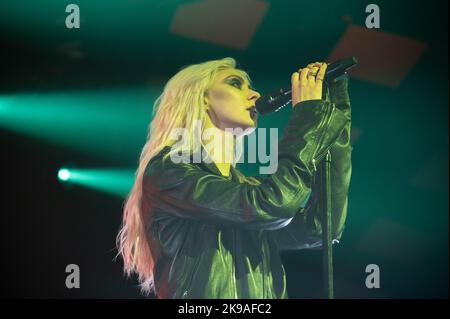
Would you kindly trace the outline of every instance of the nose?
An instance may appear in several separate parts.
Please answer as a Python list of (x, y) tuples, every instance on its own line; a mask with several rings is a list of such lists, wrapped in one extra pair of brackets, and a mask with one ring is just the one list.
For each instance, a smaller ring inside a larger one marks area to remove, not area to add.
[(252, 90), (250, 90), (250, 93), (248, 99), (254, 102), (261, 97), (261, 94), (259, 92)]

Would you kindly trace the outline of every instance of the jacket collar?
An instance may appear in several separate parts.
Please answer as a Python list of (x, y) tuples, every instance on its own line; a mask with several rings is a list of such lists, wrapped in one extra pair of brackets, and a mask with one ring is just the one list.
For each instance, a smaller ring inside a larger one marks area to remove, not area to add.
[[(199, 163), (194, 162), (193, 159), (193, 154), (191, 154), (191, 158), (192, 162), (194, 165), (198, 165), (204, 169), (205, 170), (215, 175), (222, 176), (236, 182), (239, 182), (238, 175), (236, 168), (231, 165), (230, 170), (230, 176), (228, 177), (223, 176), (220, 171), (216, 165), (211, 159), (208, 153), (204, 148), (205, 147), (201, 146), (201, 154), (206, 154), (207, 159), (206, 160), (201, 157), (199, 157), (203, 160)], [(170, 151), (171, 147), (170, 146), (166, 146), (163, 150), (163, 152), (167, 152)]]
[(205, 150), (204, 152), (204, 148), (202, 145), (201, 148), (202, 154), (206, 154), (206, 159), (202, 159), (202, 162), (197, 164), (200, 165), (210, 172), (216, 175), (224, 177), (237, 182), (237, 178), (236, 174), (235, 169), (231, 164), (230, 171), (230, 175), (227, 177), (223, 176), (220, 171), (216, 165), (211, 159), (207, 151)]

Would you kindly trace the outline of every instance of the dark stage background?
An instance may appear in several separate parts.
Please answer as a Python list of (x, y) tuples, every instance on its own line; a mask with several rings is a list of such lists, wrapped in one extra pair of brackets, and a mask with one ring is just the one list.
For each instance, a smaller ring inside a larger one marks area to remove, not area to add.
[[(56, 0), (25, 1), (2, 0), (0, 4), (0, 121), (2, 202), (1, 209), (1, 296), (16, 298), (140, 298), (136, 279), (123, 277), (121, 260), (115, 261), (115, 237), (120, 225), (124, 197), (132, 179), (151, 118), (152, 104), (167, 80), (182, 66), (207, 60), (232, 56), (249, 72), (259, 92), (288, 85), (293, 71), (311, 62), (334, 59), (353, 54), (361, 61), (351, 74), (350, 93), (353, 110), (353, 169), (347, 225), (341, 244), (335, 250), (335, 285), (337, 298), (448, 298), (448, 1), (375, 1), (380, 10), (380, 29), (366, 29), (366, 7), (370, 1), (275, 1), (237, 0), (180, 1), (176, 0), (76, 1), (80, 9), (80, 29), (68, 29), (65, 25), (67, 1)], [(322, 298), (321, 252), (304, 250), (288, 252), (282, 256), (287, 273), (288, 294), (292, 298)], [(290, 114), (289, 107), (260, 119), (260, 127), (284, 127)], [(367, 264), (378, 264), (381, 276), (380, 289), (368, 289), (365, 284)], [(80, 289), (66, 289), (67, 264), (79, 264), (81, 274)], [(77, 173), (66, 183), (58, 179), (58, 171), (64, 167)], [(257, 165), (243, 165), (242, 170), (248, 174), (257, 174)]]

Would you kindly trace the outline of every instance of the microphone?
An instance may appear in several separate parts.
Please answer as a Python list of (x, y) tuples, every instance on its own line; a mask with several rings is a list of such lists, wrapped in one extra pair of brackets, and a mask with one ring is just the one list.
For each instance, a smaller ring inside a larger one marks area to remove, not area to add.
[[(283, 88), (275, 90), (268, 94), (261, 97), (257, 100), (255, 104), (257, 112), (262, 115), (277, 111), (287, 105), (291, 100), (291, 87), (287, 88)], [(354, 56), (350, 56), (341, 60), (339, 60), (328, 65), (324, 79), (324, 82), (328, 85), (338, 81), (342, 78), (347, 76), (347, 70), (356, 65), (357, 64), (357, 60)]]

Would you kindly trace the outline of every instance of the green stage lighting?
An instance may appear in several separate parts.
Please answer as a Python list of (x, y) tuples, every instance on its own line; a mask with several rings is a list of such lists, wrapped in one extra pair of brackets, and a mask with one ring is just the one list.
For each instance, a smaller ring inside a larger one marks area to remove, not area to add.
[(59, 180), (64, 181), (68, 181), (70, 178), (70, 171), (67, 169), (60, 169), (58, 172), (58, 176)]
[(20, 93), (0, 98), (0, 129), (6, 129), (27, 136), (41, 140), (103, 159), (113, 160), (122, 163), (135, 160), (138, 156), (147, 136), (147, 129), (152, 117), (152, 106), (157, 94), (157, 90), (150, 92), (145, 86), (110, 90), (82, 91), (70, 91), (38, 93)]
[(58, 179), (65, 182), (78, 185), (117, 196), (121, 197), (125, 197), (132, 188), (134, 181), (134, 171), (125, 169), (71, 169), (61, 168), (58, 173)]

